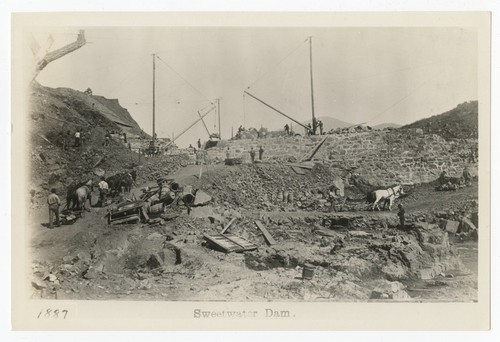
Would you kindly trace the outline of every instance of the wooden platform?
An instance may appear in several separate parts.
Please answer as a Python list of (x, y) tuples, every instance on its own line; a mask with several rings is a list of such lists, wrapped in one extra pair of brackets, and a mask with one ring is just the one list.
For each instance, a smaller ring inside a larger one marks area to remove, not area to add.
[(249, 251), (254, 250), (258, 248), (258, 246), (236, 235), (230, 234), (226, 234), (210, 235), (204, 234), (204, 239), (212, 245), (216, 249), (226, 253), (237, 252)]

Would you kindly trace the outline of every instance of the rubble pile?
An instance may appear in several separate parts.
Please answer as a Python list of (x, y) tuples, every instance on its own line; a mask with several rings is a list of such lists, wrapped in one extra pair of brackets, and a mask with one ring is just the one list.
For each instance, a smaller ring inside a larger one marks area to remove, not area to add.
[(179, 168), (184, 167), (190, 163), (189, 155), (185, 154), (180, 154), (176, 155), (165, 155), (152, 158), (142, 158), (142, 164), (137, 167), (137, 178), (139, 183), (156, 180), (166, 175), (176, 172)]
[(302, 205), (302, 203), (315, 202), (321, 207), (326, 207), (328, 187), (335, 183), (342, 183), (339, 177), (327, 170), (327, 166), (317, 165), (303, 175), (296, 174), (289, 166), (273, 164), (244, 164), (237, 167), (229, 168), (225, 172), (217, 174), (217, 177), (208, 173), (205, 177), (212, 188), (212, 195), (219, 204), (226, 202), (248, 209), (267, 209), (279, 207), (284, 210), (292, 210), (299, 207), (308, 208), (313, 211), (313, 206)]

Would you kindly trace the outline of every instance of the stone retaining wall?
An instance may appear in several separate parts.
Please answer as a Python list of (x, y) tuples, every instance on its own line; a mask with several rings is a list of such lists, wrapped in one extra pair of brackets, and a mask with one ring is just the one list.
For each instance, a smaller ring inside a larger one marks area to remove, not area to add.
[[(399, 131), (377, 131), (356, 133), (336, 134), (330, 135), (314, 157), (314, 160), (327, 161), (341, 168), (349, 170), (364, 177), (373, 184), (387, 185), (395, 182), (412, 183), (422, 183), (435, 180), (444, 169), (452, 176), (460, 176), (465, 166), (469, 166), (470, 170), (473, 175), (477, 174), (477, 163), (469, 163), (471, 148), (477, 147), (477, 140), (459, 140), (447, 141), (437, 135), (397, 130)], [(294, 157), (298, 160), (309, 154), (324, 136), (314, 136), (312, 137), (282, 137), (262, 139), (235, 140), (223, 141), (218, 146), (207, 151), (207, 157), (208, 161), (224, 160), (228, 151), (230, 158), (242, 158), (243, 162), (250, 162), (250, 150), (253, 146), (257, 158), (260, 145), (264, 148), (263, 162), (275, 159), (285, 160), (289, 157)]]

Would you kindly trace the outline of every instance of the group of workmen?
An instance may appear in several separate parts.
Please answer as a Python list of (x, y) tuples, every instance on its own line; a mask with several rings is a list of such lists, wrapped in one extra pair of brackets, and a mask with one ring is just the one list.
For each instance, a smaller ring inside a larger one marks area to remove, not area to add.
[[(73, 147), (83, 147), (83, 134), (81, 130), (77, 129), (73, 136)], [(67, 130), (63, 137), (63, 149), (68, 150), (71, 145), (72, 137), (71, 131)], [(104, 141), (103, 145), (107, 147), (110, 145), (112, 132), (107, 130), (104, 137)], [(123, 137), (123, 142), (128, 145), (129, 149), (131, 149), (131, 145), (127, 140), (127, 136), (125, 132), (121, 133)]]
[[(47, 202), (49, 210), (49, 221), (48, 228), (54, 228), (54, 222), (56, 227), (60, 227), (61, 222), (60, 219), (60, 211), (61, 201), (59, 197), (55, 188), (52, 188), (48, 197), (47, 198)], [(107, 196), (109, 192), (109, 186), (104, 177), (102, 175), (101, 180), (98, 184), (99, 192), (99, 200), (97, 206), (101, 207), (105, 207), (107, 204)]]
[[(319, 131), (319, 135), (324, 135), (323, 126), (324, 128), (323, 123), (321, 120), (314, 119), (315, 125), (315, 129), (316, 127)], [(311, 123), (308, 123), (305, 127), (305, 132), (307, 136), (315, 135), (316, 134), (316, 130), (311, 126)], [(287, 136), (289, 136), (293, 135), (293, 132), (291, 128), (288, 124), (285, 124), (284, 129), (285, 132)]]
[[(462, 178), (465, 184), (465, 186), (470, 186), (472, 183), (472, 176), (468, 167), (466, 166), (463, 171), (462, 174)], [(450, 181), (450, 177), (448, 175), (446, 169), (441, 172), (439, 179), (438, 177), (438, 182), (442, 185), (447, 183)]]
[[(111, 132), (112, 131), (107, 130), (105, 134), (105, 138), (104, 145), (105, 147), (110, 146), (111, 138), (111, 133), (116, 134), (116, 132), (115, 131)], [(127, 134), (124, 132), (120, 133), (120, 134), (123, 138), (123, 142), (128, 145), (128, 148), (131, 149), (131, 145), (130, 142), (127, 141)]]
[[(251, 147), (250, 152), (251, 162), (254, 163), (255, 163), (256, 152), (255, 151), (253, 147)], [(262, 157), (264, 152), (264, 150), (262, 146), (260, 146), (259, 149), (259, 161), (262, 161)]]
[[(196, 144), (199, 150), (200, 148), (201, 150), (202, 143), (201, 145), (201, 141), (199, 138)], [(192, 150), (193, 150), (193, 151), (195, 154), (197, 150), (195, 146), (194, 148), (191, 143), (188, 148)]]

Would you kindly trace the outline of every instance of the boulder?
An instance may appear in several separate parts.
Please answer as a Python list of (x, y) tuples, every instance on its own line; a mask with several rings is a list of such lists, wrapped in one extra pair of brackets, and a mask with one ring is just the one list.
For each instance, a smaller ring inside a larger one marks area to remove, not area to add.
[(212, 199), (212, 197), (208, 194), (202, 190), (198, 190), (196, 193), (195, 199), (193, 205), (196, 206), (201, 205), (205, 205), (211, 201)]
[(435, 273), (433, 269), (429, 268), (424, 268), (426, 269), (422, 269), (419, 271), (419, 275), (420, 279), (425, 280), (433, 279), (435, 277)]
[(460, 223), (461, 222), (449, 220), (445, 220), (444, 225), (446, 231), (453, 234), (457, 233)]
[(401, 283), (396, 281), (391, 282), (389, 281), (384, 281), (374, 288), (371, 294), (370, 299), (382, 299), (405, 300), (411, 298), (404, 290), (405, 286)]

